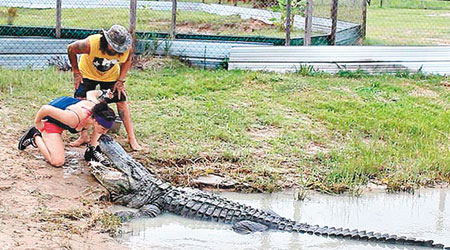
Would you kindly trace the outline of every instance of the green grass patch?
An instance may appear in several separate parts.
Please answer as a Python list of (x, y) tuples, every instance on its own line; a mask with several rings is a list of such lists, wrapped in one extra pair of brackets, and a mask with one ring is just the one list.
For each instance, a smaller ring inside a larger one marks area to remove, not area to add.
[(371, 6), (368, 10), (367, 25), (367, 44), (378, 45), (450, 45), (449, 36), (450, 38), (449, 21), (450, 15), (448, 9), (450, 9), (450, 2), (447, 0), (448, 10), (414, 9), (380, 8)]
[(442, 0), (410, 0), (406, 1), (402, 0), (374, 0), (376, 1), (371, 1), (371, 6), (376, 7), (402, 8), (409, 9), (419, 9), (440, 10), (450, 10), (450, 4), (448, 1)]
[[(188, 185), (193, 177), (209, 173), (217, 173), (232, 177), (246, 184), (240, 188), (260, 191), (277, 189), (302, 185), (315, 189), (336, 192), (355, 190), (371, 181), (386, 184), (396, 190), (409, 186), (428, 185), (437, 181), (447, 180), (450, 176), (450, 103), (449, 78), (436, 76), (410, 75), (395, 76), (391, 75), (368, 76), (363, 74), (343, 74), (336, 76), (324, 74), (306, 75), (217, 70), (213, 71), (189, 68), (175, 61), (168, 61), (158, 69), (143, 71), (130, 71), (127, 86), (134, 124), (138, 139), (147, 145), (147, 151), (135, 156), (148, 164), (165, 179), (179, 184)], [(24, 70), (15, 71), (0, 69), (0, 104), (7, 109), (12, 124), (19, 128), (27, 128), (39, 107), (55, 97), (72, 94), (72, 75), (49, 69), (41, 71)]]

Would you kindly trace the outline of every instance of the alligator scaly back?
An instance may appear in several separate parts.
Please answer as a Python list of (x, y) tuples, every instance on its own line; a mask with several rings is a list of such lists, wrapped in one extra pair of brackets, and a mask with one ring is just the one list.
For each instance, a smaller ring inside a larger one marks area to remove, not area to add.
[(133, 216), (147, 216), (154, 217), (162, 211), (173, 213), (188, 218), (232, 224), (235, 231), (245, 233), (270, 229), (290, 232), (305, 233), (330, 237), (351, 239), (370, 242), (421, 246), (444, 249), (443, 244), (436, 244), (431, 240), (423, 240), (401, 236), (347, 229), (299, 223), (278, 215), (273, 212), (255, 208), (235, 202), (215, 194), (206, 192), (196, 189), (174, 187), (168, 183), (157, 178), (146, 168), (127, 154), (120, 145), (107, 136), (103, 136), (100, 145), (101, 149), (111, 161), (115, 169), (109, 171), (119, 171), (123, 178), (115, 178), (122, 180), (128, 177), (128, 181), (125, 185), (122, 181), (119, 190), (113, 179), (104, 178), (107, 174), (98, 174), (102, 169), (96, 168), (92, 170), (93, 175), (111, 192), (113, 201), (125, 206), (141, 209)]

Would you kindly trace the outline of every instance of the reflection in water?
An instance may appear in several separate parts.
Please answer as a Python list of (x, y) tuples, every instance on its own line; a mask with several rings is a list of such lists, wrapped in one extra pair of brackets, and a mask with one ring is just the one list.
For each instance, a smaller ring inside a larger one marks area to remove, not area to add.
[[(294, 201), (292, 193), (288, 192), (272, 194), (255, 194), (221, 193), (225, 197), (254, 207), (272, 210), (282, 216), (306, 223), (372, 231), (400, 235), (422, 239), (431, 239), (450, 247), (450, 207), (445, 204), (447, 198), (450, 194), (450, 189), (425, 189), (412, 194), (367, 193), (362, 197), (334, 196), (317, 194), (311, 195), (304, 201)], [(313, 235), (271, 231), (246, 235), (242, 235), (232, 232), (230, 225), (192, 220), (168, 214), (165, 214), (157, 218), (151, 219), (137, 219), (125, 225), (123, 229), (125, 233), (119, 236), (119, 240), (134, 249), (230, 249), (234, 250), (241, 249), (366, 249), (421, 249), (403, 246), (387, 245), (322, 237)]]
[(443, 231), (445, 227), (444, 217), (445, 213), (445, 203), (447, 192), (444, 190), (440, 190), (439, 201), (439, 212), (437, 213), (436, 226), (436, 230)]
[(82, 159), (80, 152), (74, 151), (66, 151), (65, 154), (65, 163), (62, 168), (63, 170), (63, 178), (68, 178), (73, 175), (77, 175), (81, 173), (82, 171), (82, 164), (79, 163), (79, 159)]

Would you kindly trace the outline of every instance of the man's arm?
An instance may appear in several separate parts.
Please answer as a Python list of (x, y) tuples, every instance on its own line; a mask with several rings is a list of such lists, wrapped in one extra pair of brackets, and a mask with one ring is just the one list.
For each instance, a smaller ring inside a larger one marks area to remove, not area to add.
[(114, 86), (113, 91), (113, 92), (118, 91), (118, 96), (120, 100), (121, 94), (122, 94), (126, 96), (125, 89), (125, 85), (124, 85), (127, 73), (131, 67), (131, 59), (132, 55), (131, 51), (133, 51), (133, 48), (130, 48), (130, 52), (126, 61), (125, 62), (120, 64), (120, 73), (118, 78)]
[(90, 47), (89, 38), (84, 38), (86, 39), (76, 41), (68, 45), (68, 55), (70, 63), (71, 63), (72, 71), (74, 75), (74, 86), (76, 90), (82, 81), (82, 76), (79, 69), (78, 65), (77, 54), (89, 54), (90, 52)]
[(127, 60), (123, 63), (120, 64), (120, 74), (118, 78), (119, 82), (121, 80), (125, 81), (125, 80), (127, 73), (131, 67), (131, 56), (132, 58), (131, 52), (133, 48), (131, 48)]

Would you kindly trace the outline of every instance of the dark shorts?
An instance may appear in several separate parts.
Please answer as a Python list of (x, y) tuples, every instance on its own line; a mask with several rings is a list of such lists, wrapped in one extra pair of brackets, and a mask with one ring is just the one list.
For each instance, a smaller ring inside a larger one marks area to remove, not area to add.
[[(77, 90), (75, 90), (74, 97), (77, 98), (86, 98), (86, 93), (91, 90), (95, 90), (98, 84), (99, 85), (101, 90), (113, 89), (115, 82), (107, 82), (97, 81), (85, 78), (83, 78), (83, 83), (79, 86)], [(126, 96), (122, 94), (119, 100), (118, 95), (118, 91), (114, 92), (114, 97), (111, 99), (106, 99), (107, 103), (115, 103), (119, 102), (126, 101)]]

